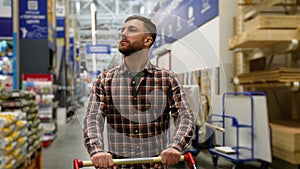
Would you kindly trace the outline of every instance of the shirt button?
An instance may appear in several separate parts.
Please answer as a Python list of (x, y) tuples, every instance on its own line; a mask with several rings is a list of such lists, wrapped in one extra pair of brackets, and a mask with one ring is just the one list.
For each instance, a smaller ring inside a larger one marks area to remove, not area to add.
[(135, 84), (135, 81), (132, 81), (132, 84)]
[(135, 97), (132, 99), (137, 100), (137, 98)]
[(138, 130), (135, 130), (135, 133), (138, 133)]
[(135, 147), (138, 149), (139, 149), (139, 146)]

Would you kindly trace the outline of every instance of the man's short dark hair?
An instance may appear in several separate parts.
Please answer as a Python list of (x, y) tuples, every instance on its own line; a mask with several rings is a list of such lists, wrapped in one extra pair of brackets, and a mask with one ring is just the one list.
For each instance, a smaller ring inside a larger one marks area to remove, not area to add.
[(156, 25), (148, 18), (143, 16), (137, 15), (131, 15), (133, 16), (129, 16), (125, 21), (125, 23), (131, 20), (132, 20), (136, 19), (141, 21), (143, 22), (145, 27), (149, 32), (149, 33), (151, 36), (153, 40), (152, 44), (149, 46), (151, 47), (155, 41), (157, 33)]

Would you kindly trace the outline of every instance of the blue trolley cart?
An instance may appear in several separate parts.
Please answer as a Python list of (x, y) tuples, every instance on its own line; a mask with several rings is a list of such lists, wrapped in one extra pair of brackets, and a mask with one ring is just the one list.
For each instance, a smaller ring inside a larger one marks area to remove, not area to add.
[[(215, 137), (211, 137), (209, 150), (212, 155), (213, 162), (216, 167), (219, 155), (231, 161), (235, 164), (233, 168), (237, 165), (241, 163), (252, 161), (260, 161), (261, 165), (260, 168), (268, 168), (269, 162), (271, 162), (271, 152), (270, 129), (268, 125), (268, 119), (266, 111), (258, 112), (258, 109), (254, 105), (257, 104), (263, 107), (261, 102), (265, 100), (265, 94), (260, 92), (241, 92), (237, 93), (226, 93), (223, 95), (222, 102), (223, 109), (221, 114), (213, 114), (209, 116), (209, 121), (212, 125), (216, 125), (222, 126), (226, 131), (222, 133), (214, 133)], [(230, 96), (230, 101), (226, 100)], [(258, 98), (258, 100), (254, 100), (254, 97)], [(216, 135), (218, 135), (218, 141), (216, 138)], [(261, 153), (255, 151), (257, 151), (264, 151)], [(260, 149), (266, 149), (264, 150), (258, 150)], [(262, 126), (255, 127), (259, 125)]]

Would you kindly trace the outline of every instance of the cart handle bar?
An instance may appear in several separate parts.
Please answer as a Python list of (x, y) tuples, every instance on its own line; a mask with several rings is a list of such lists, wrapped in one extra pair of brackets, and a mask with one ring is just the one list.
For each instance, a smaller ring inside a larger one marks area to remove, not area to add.
[[(147, 157), (145, 158), (136, 158), (118, 159), (113, 159), (113, 164), (116, 165), (137, 164), (141, 164), (154, 163), (158, 163), (162, 161), (161, 158), (162, 157)], [(180, 156), (180, 161), (187, 161), (189, 164), (190, 169), (196, 169), (196, 167), (194, 159), (191, 153), (189, 152), (185, 154)], [(93, 165), (92, 161), (85, 161), (79, 160), (75, 158), (73, 161), (73, 165), (74, 169), (78, 169), (84, 167), (88, 167), (93, 166)]]

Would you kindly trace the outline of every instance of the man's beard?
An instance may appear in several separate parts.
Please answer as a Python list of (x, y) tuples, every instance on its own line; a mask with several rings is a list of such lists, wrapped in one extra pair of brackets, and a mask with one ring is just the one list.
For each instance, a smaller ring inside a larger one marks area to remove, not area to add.
[(119, 50), (124, 56), (128, 56), (136, 52), (137, 51), (141, 49), (129, 48), (119, 48)]
[(143, 49), (143, 45), (138, 44), (138, 45), (131, 44), (131, 45), (123, 47), (120, 47), (119, 45), (119, 50), (124, 56), (128, 56), (134, 53)]

